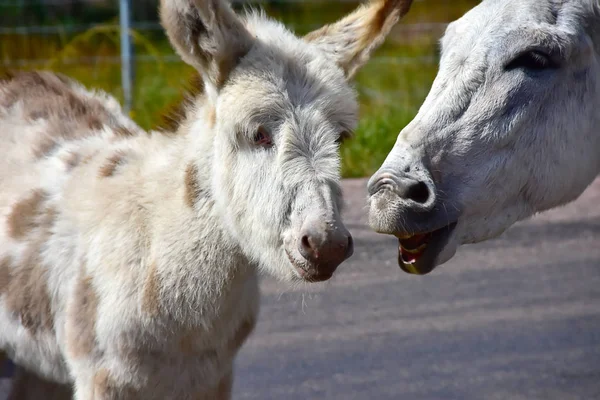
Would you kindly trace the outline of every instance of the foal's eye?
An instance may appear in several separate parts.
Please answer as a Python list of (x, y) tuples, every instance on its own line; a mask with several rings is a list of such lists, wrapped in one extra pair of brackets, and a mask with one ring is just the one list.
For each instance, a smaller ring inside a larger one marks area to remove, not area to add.
[(559, 67), (558, 63), (555, 62), (548, 54), (535, 50), (533, 51), (529, 51), (522, 53), (519, 55), (509, 63), (505, 66), (506, 70), (512, 70), (521, 68), (524, 69), (536, 71), (540, 71), (550, 69), (555, 69)]
[(253, 143), (258, 146), (269, 147), (273, 145), (271, 136), (267, 130), (263, 127), (262, 126), (257, 129), (257, 130), (253, 138)]

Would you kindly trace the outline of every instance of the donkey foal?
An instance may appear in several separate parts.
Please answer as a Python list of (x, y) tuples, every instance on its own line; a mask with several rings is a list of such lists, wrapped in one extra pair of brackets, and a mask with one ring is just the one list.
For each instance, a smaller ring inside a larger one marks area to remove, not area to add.
[(20, 366), (54, 382), (73, 385), (76, 399), (230, 399), (234, 356), (253, 329), (259, 308), (258, 269), (285, 280), (324, 281), (353, 251), (352, 239), (340, 219), (341, 200), (338, 143), (353, 130), (357, 121), (357, 101), (348, 81), (409, 7), (411, 0), (373, 1), (337, 23), (318, 30), (301, 39), (258, 12), (239, 19), (226, 3), (214, 0), (162, 0), (161, 17), (169, 37), (182, 59), (200, 71), (206, 92), (190, 102), (176, 132), (144, 132), (123, 115), (115, 100), (101, 93), (93, 93), (63, 77), (47, 73), (21, 73), (0, 82), (0, 188), (0, 244), (0, 348)]

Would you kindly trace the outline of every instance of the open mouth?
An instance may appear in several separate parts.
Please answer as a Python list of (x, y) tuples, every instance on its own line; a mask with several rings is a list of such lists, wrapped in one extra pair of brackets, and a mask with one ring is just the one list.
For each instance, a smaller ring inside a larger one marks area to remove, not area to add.
[(401, 269), (409, 274), (422, 275), (430, 273), (435, 267), (435, 263), (438, 256), (446, 245), (450, 236), (457, 224), (453, 223), (440, 229), (431, 232), (421, 233), (409, 236), (396, 235), (399, 240), (399, 248), (398, 263)]

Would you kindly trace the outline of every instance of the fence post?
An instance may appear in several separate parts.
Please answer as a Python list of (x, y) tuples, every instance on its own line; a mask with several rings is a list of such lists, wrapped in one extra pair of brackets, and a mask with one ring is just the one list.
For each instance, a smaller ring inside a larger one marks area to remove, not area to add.
[(133, 80), (133, 74), (132, 59), (133, 51), (130, 38), (130, 4), (131, 0), (120, 0), (120, 27), (121, 61), (121, 71), (122, 85), (124, 100), (124, 110), (127, 114), (131, 110), (133, 98), (132, 90)]

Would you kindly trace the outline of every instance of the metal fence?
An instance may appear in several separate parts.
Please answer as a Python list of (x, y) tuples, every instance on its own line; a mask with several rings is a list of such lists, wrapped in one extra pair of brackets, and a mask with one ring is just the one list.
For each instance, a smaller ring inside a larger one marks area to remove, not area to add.
[(132, 85), (133, 77), (132, 73), (133, 69), (132, 64), (132, 47), (129, 33), (131, 28), (130, 27), (131, 16), (130, 15), (130, 6), (131, 0), (119, 0), (120, 29), (121, 66), (122, 70), (121, 72), (122, 84), (124, 95), (124, 108), (126, 112), (130, 112), (132, 101)]
[[(162, 29), (157, 19), (157, 0), (88, 0), (0, 0), (0, 40), (15, 41), (17, 37), (25, 38), (40, 37), (44, 40), (59, 37), (65, 40), (84, 33), (101, 25), (119, 32), (119, 53), (101, 56), (76, 54), (63, 56), (60, 61), (61, 65), (79, 65), (100, 63), (120, 64), (120, 81), (124, 108), (129, 112), (133, 101), (135, 64), (153, 61), (157, 55), (135, 54), (135, 49), (131, 39), (134, 31), (143, 35), (162, 35)], [(35, 48), (22, 57), (11, 54), (0, 54), (0, 66), (4, 68), (38, 68), (48, 64), (48, 55), (38, 55)], [(239, 6), (244, 3), (268, 5), (277, 9), (292, 4), (305, 3), (333, 4), (357, 3), (357, 0), (285, 0), (255, 1), (233, 0)], [(446, 24), (425, 22), (402, 25), (402, 31), (409, 34), (428, 33), (439, 36)], [(406, 59), (394, 54), (394, 56), (380, 57), (372, 62), (399, 64), (404, 62), (432, 64), (437, 60), (433, 55), (422, 56), (417, 60), (412, 56)], [(180, 62), (179, 58), (172, 54), (160, 54), (161, 63)], [(305, 25), (297, 28), (306, 29), (314, 27)], [(348, 8), (354, 5), (344, 4)]]
[[(98, 0), (10, 0), (0, 2), (0, 35), (18, 35), (22, 36), (35, 35), (49, 36), (54, 35), (73, 35), (87, 31), (102, 23), (112, 20), (117, 14), (120, 34), (120, 58), (111, 57), (100, 60), (94, 57), (76, 57), (72, 59), (62, 60), (62, 63), (116, 62), (121, 63), (121, 83), (123, 91), (123, 105), (126, 112), (131, 109), (133, 92), (133, 71), (134, 55), (130, 32), (134, 30), (161, 30), (160, 24), (156, 20), (142, 21), (132, 25), (132, 0), (118, 0), (118, 8), (108, 1)], [(2, 58), (2, 66), (12, 68), (43, 66), (47, 60), (32, 58)], [(156, 9), (156, 5), (151, 1), (138, 0), (135, 2)], [(85, 11), (103, 9), (95, 18), (89, 16)]]

